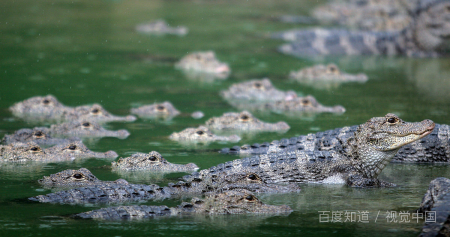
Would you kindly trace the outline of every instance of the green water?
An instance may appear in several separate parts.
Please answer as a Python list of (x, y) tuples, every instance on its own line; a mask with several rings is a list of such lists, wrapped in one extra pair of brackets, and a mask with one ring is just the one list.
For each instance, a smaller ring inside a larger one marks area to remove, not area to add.
[[(277, 53), (275, 48), (283, 42), (267, 38), (268, 33), (302, 26), (273, 21), (277, 16), (307, 14), (310, 8), (322, 2), (272, 0), (230, 1), (146, 1), (142, 0), (122, 1), (50, 1), (12, 0), (0, 2), (0, 136), (31, 125), (13, 117), (7, 108), (14, 103), (33, 96), (53, 94), (63, 103), (70, 106), (99, 103), (114, 114), (127, 115), (131, 107), (169, 100), (184, 114), (169, 121), (139, 120), (132, 123), (109, 123), (107, 129), (127, 129), (132, 134), (125, 140), (110, 138), (87, 142), (89, 148), (96, 151), (114, 150), (122, 157), (137, 152), (157, 151), (170, 161), (176, 163), (195, 163), (204, 168), (237, 158), (218, 154), (217, 149), (234, 145), (217, 143), (197, 148), (187, 148), (167, 139), (172, 132), (199, 125), (211, 117), (235, 110), (219, 96), (219, 92), (234, 83), (254, 78), (269, 77), (275, 86), (284, 90), (291, 89), (305, 95), (312, 94), (324, 105), (343, 105), (347, 110), (343, 115), (323, 114), (306, 117), (269, 113), (254, 113), (261, 120), (272, 122), (284, 120), (292, 127), (286, 134), (266, 133), (245, 137), (239, 144), (261, 142), (361, 123), (374, 116), (382, 116), (390, 111), (397, 114), (407, 121), (430, 119), (438, 123), (449, 124), (450, 59), (417, 59), (370, 57), (351, 57), (298, 59)], [(66, 217), (72, 214), (93, 209), (100, 206), (53, 205), (27, 202), (25, 198), (46, 193), (36, 182), (40, 177), (69, 168), (87, 167), (101, 180), (114, 180), (122, 176), (111, 172), (108, 166), (111, 161), (90, 159), (74, 162), (52, 163), (29, 167), (2, 166), (0, 170), (0, 236), (134, 236), (153, 235), (190, 236), (210, 235), (226, 236), (417, 236), (424, 222), (412, 220), (408, 223), (387, 223), (386, 212), (412, 211), (417, 208), (430, 181), (436, 177), (449, 175), (449, 167), (445, 165), (389, 165), (381, 175), (384, 180), (397, 183), (400, 187), (389, 189), (354, 189), (338, 186), (304, 185), (301, 194), (261, 195), (260, 199), (271, 204), (288, 204), (295, 210), (289, 216), (237, 216), (164, 218), (138, 222), (104, 222), (72, 220)], [(364, 72), (371, 78), (366, 84), (350, 83), (328, 90), (318, 89), (287, 81), (289, 71), (324, 62), (333, 62), (349, 73)], [(174, 69), (173, 63), (190, 51), (214, 50), (220, 60), (229, 63), (233, 73), (227, 80), (210, 83), (187, 79), (180, 71)], [(134, 25), (161, 18), (174, 25), (184, 25), (190, 29), (186, 37), (142, 35), (134, 31)], [(319, 216), (323, 212), (368, 212), (368, 223), (342, 220), (342, 223), (321, 223)], [(183, 174), (172, 174), (163, 176), (124, 177), (133, 182), (163, 184), (175, 180)], [(203, 111), (206, 116), (198, 121), (188, 115), (197, 110)], [(179, 199), (147, 204), (177, 206)]]

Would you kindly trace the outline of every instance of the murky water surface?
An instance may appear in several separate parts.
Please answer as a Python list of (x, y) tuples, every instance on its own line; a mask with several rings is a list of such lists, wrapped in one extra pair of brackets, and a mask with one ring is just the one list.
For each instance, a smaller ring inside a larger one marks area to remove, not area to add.
[[(142, 1), (85, 1), (39, 1), (21, 0), (0, 2), (0, 137), (21, 128), (34, 126), (12, 116), (8, 109), (13, 103), (33, 96), (53, 94), (63, 103), (70, 106), (99, 103), (114, 114), (127, 115), (131, 107), (170, 100), (183, 114), (168, 121), (139, 119), (132, 123), (109, 123), (107, 129), (128, 129), (131, 134), (126, 140), (108, 138), (86, 142), (89, 148), (96, 151), (114, 150), (122, 157), (138, 152), (158, 151), (171, 162), (178, 163), (194, 162), (203, 168), (237, 158), (219, 154), (217, 150), (234, 144), (214, 143), (207, 146), (185, 147), (167, 138), (173, 132), (204, 123), (210, 117), (236, 110), (219, 96), (219, 92), (234, 83), (256, 78), (269, 77), (275, 86), (283, 90), (292, 89), (304, 95), (312, 94), (324, 105), (343, 105), (347, 110), (343, 115), (321, 114), (305, 116), (268, 113), (254, 113), (262, 120), (272, 122), (284, 120), (292, 127), (287, 133), (264, 133), (245, 137), (238, 144), (262, 142), (361, 123), (374, 116), (382, 116), (390, 111), (397, 114), (407, 121), (419, 121), (427, 118), (439, 123), (449, 124), (450, 59), (416, 59), (373, 57), (354, 57), (298, 59), (277, 53), (275, 48), (283, 42), (266, 37), (271, 32), (305, 26), (282, 23), (273, 19), (283, 15), (307, 14), (316, 1), (271, 1), (267, 0), (235, 1)], [(399, 213), (413, 212), (417, 208), (430, 181), (436, 177), (449, 175), (449, 167), (445, 165), (415, 165), (390, 164), (382, 174), (382, 179), (399, 184), (398, 188), (384, 189), (353, 189), (341, 186), (303, 185), (302, 193), (296, 194), (259, 196), (264, 201), (271, 204), (287, 204), (295, 210), (288, 216), (263, 216), (175, 217), (136, 222), (103, 222), (74, 220), (66, 217), (72, 214), (93, 209), (99, 206), (53, 205), (27, 202), (26, 197), (47, 193), (36, 182), (40, 177), (69, 168), (87, 167), (101, 180), (115, 180), (121, 176), (110, 171), (110, 160), (90, 159), (72, 162), (51, 163), (34, 166), (0, 166), (0, 236), (132, 236), (154, 235), (193, 236), (261, 236), (417, 236), (424, 220), (415, 220), (411, 214), (403, 214), (403, 220)], [(319, 89), (287, 81), (288, 72), (304, 67), (333, 61), (343, 70), (354, 73), (364, 72), (370, 77), (367, 83), (350, 83), (326, 89)], [(172, 65), (186, 53), (200, 50), (214, 50), (220, 60), (228, 62), (233, 72), (227, 80), (212, 82), (189, 79)], [(188, 36), (149, 36), (135, 32), (134, 25), (161, 18), (173, 25), (184, 25), (190, 29)], [(162, 185), (175, 180), (183, 174), (125, 177), (130, 181), (138, 183), (156, 183)], [(198, 120), (191, 118), (189, 114), (198, 110), (204, 111), (205, 117)], [(147, 204), (177, 206), (179, 199)], [(396, 219), (387, 218), (389, 213), (397, 213)], [(338, 220), (334, 224), (325, 220)]]

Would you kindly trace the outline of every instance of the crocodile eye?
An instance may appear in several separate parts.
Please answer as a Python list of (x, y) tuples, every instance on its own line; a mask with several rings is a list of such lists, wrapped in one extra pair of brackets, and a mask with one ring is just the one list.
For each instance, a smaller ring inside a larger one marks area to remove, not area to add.
[(241, 115), (240, 118), (242, 121), (247, 121), (251, 118), (249, 116), (244, 114), (245, 115)]
[(196, 134), (201, 135), (205, 134), (204, 133), (204, 131), (200, 130), (196, 131)]
[(258, 89), (263, 89), (262, 86), (263, 85), (259, 82), (255, 82), (254, 85), (255, 88)]
[(29, 149), (31, 150), (30, 151), (34, 152), (33, 153), (41, 151), (40, 150), (40, 148), (38, 147), (33, 147)]
[(392, 117), (390, 118), (389, 119), (388, 117), (387, 122), (393, 124), (397, 122), (398, 120), (396, 118)]
[(76, 145), (72, 145), (67, 148), (70, 150), (74, 150), (78, 147)]
[(86, 122), (81, 125), (86, 128), (89, 127), (90, 127), (91, 124), (88, 122)]
[(156, 107), (157, 111), (164, 112), (166, 109), (166, 107), (162, 105), (159, 105)]
[(100, 114), (100, 110), (97, 108), (95, 108), (91, 110), (91, 112), (93, 115), (97, 115)]
[(72, 176), (76, 179), (80, 179), (83, 178), (83, 175), (78, 173), (77, 173)]
[(257, 180), (258, 178), (255, 174), (251, 174), (247, 176), (249, 178), (247, 179), (253, 180)]
[(328, 65), (327, 68), (327, 73), (333, 74), (337, 74), (339, 71), (337, 67), (338, 66), (332, 65)]
[(42, 102), (45, 106), (46, 105), (50, 104), (50, 100), (46, 99), (42, 100)]
[(244, 198), (248, 201), (253, 201), (257, 200), (255, 196), (251, 195), (249, 195)]
[(38, 131), (34, 133), (34, 136), (38, 138), (40, 138), (44, 136), (44, 134), (40, 131)]
[(159, 159), (155, 156), (150, 156), (149, 159), (151, 161), (156, 161)]
[(311, 105), (311, 101), (307, 99), (302, 99), (301, 102), (302, 105), (307, 106)]

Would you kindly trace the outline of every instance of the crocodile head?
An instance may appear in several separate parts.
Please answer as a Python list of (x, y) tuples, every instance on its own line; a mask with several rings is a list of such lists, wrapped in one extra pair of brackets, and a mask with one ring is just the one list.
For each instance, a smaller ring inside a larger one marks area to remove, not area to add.
[(225, 113), (220, 117), (214, 117), (206, 121), (205, 125), (210, 128), (216, 130), (228, 130), (251, 131), (284, 131), (289, 130), (289, 126), (286, 122), (271, 123), (267, 123), (260, 120), (253, 116), (250, 112), (246, 111), (242, 111), (241, 113)]
[(211, 132), (208, 128), (203, 126), (199, 126), (198, 128), (187, 128), (182, 131), (177, 133), (177, 132), (172, 133), (169, 138), (172, 140), (181, 141), (199, 141), (203, 142), (224, 141), (229, 141), (236, 142), (240, 140), (240, 137), (236, 135), (226, 136), (219, 136)]
[(90, 137), (117, 137), (123, 139), (129, 136), (129, 132), (126, 130), (111, 131), (104, 128), (99, 124), (97, 122), (84, 120), (80, 120), (78, 121), (68, 122), (60, 124), (56, 124), (52, 125), (50, 129), (52, 133), (66, 136)]
[(348, 140), (348, 152), (354, 163), (354, 167), (360, 171), (366, 178), (376, 178), (382, 170), (390, 161), (400, 148), (405, 145), (420, 139), (431, 133), (435, 126), (434, 122), (430, 120), (425, 120), (421, 122), (406, 122), (402, 120), (394, 114), (389, 113), (383, 117), (375, 117), (369, 120), (365, 123), (359, 126), (353, 137)]
[(263, 79), (246, 81), (247, 82), (237, 83), (230, 86), (228, 90), (220, 92), (225, 99), (230, 100), (243, 100), (241, 99), (252, 101), (269, 101), (286, 100), (294, 98), (298, 95), (293, 91), (287, 91), (287, 92), (279, 90), (273, 86), (271, 82), (267, 77)]
[(63, 144), (56, 145), (49, 148), (45, 149), (46, 155), (45, 160), (55, 160), (53, 161), (62, 160), (69, 160), (77, 158), (115, 158), (118, 156), (116, 152), (112, 151), (102, 152), (94, 152), (90, 150), (80, 141), (70, 141)]
[(426, 50), (432, 50), (443, 49), (448, 50), (450, 39), (450, 0), (420, 0), (416, 11), (415, 20), (415, 28), (414, 32), (415, 38), (420, 47)]
[(228, 190), (228, 191), (212, 193), (204, 198), (206, 199), (193, 198), (191, 203), (183, 203), (178, 207), (186, 212), (203, 213), (207, 213), (211, 215), (224, 214), (246, 214), (250, 213), (267, 214), (279, 214), (292, 212), (292, 209), (286, 205), (282, 205), (278, 206), (265, 204), (258, 199), (253, 193), (247, 190)]
[(308, 95), (304, 97), (297, 97), (290, 100), (283, 101), (279, 101), (272, 103), (266, 104), (266, 107), (272, 109), (270, 110), (296, 113), (300, 112), (313, 113), (323, 112), (340, 113), (344, 113), (346, 109), (342, 106), (338, 105), (331, 107), (325, 106), (318, 102), (314, 96)]
[(62, 120), (62, 115), (71, 108), (65, 106), (61, 103), (52, 95), (48, 95), (46, 96), (36, 96), (14, 104), (14, 105), (9, 108), (10, 110), (15, 116), (34, 122), (36, 122), (32, 120), (54, 120), (58, 121)]
[(13, 162), (17, 162), (36, 161), (40, 160), (47, 155), (45, 151), (39, 145), (34, 142), (23, 143), (19, 142), (15, 142), (8, 145), (0, 145), (0, 161)]
[(101, 105), (97, 104), (92, 104), (94, 105), (79, 106), (75, 108), (65, 115), (66, 117), (65, 119), (69, 121), (83, 120), (101, 122), (126, 121), (129, 122), (135, 121), (137, 118), (131, 115), (125, 116), (117, 116), (110, 113), (104, 109)]
[(45, 176), (37, 181), (43, 186), (51, 188), (56, 187), (75, 187), (91, 185), (95, 183), (101, 181), (97, 177), (92, 174), (87, 168), (81, 168), (77, 170), (70, 169), (59, 172), (55, 174), (51, 174), (50, 176)]
[(292, 80), (293, 79), (297, 80), (301, 82), (316, 81), (341, 82), (348, 82), (355, 81), (364, 82), (368, 80), (368, 77), (364, 74), (355, 74), (357, 75), (346, 73), (340, 70), (338, 66), (334, 64), (322, 65), (324, 64), (320, 64), (314, 66), (302, 69), (298, 71), (292, 71), (289, 76)]
[(179, 61), (176, 65), (176, 67), (185, 70), (200, 71), (217, 75), (220, 78), (226, 78), (230, 74), (230, 70), (229, 66), (225, 63), (219, 61), (216, 57), (214, 51), (208, 51), (204, 52), (195, 52), (186, 56)]
[(137, 108), (133, 108), (131, 109), (131, 113), (138, 115), (140, 117), (148, 118), (155, 117), (172, 117), (177, 115), (181, 113), (170, 103), (171, 102), (166, 101), (162, 103), (156, 103), (149, 105), (145, 105)]
[(143, 153), (136, 153), (129, 157), (124, 158), (120, 158), (117, 162), (112, 162), (112, 168), (115, 170), (129, 171), (138, 170), (148, 170), (166, 172), (185, 172), (197, 170), (198, 166), (192, 163), (186, 164), (187, 165), (175, 164), (171, 163), (164, 159), (161, 154), (155, 151), (151, 151), (151, 152), (147, 154)]

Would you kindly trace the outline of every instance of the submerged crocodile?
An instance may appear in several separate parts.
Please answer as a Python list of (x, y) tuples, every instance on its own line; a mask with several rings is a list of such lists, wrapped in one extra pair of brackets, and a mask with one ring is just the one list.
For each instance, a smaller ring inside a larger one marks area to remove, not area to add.
[(282, 185), (270, 184), (256, 174), (249, 172), (237, 172), (229, 175), (224, 173), (217, 172), (213, 174), (201, 175), (191, 175), (183, 181), (179, 181), (176, 183), (169, 183), (168, 186), (163, 187), (153, 184), (149, 185), (137, 184), (129, 184), (125, 185), (121, 184), (107, 183), (96, 184), (78, 188), (41, 195), (29, 198), (29, 200), (47, 203), (60, 203), (71, 204), (94, 203), (116, 203), (133, 202), (149, 200), (159, 200), (169, 198), (176, 198), (197, 195), (202, 195), (209, 192), (217, 192), (226, 190), (245, 189), (257, 193), (282, 193), (299, 192), (300, 188), (295, 184)]
[(178, 164), (174, 164), (169, 162), (159, 153), (155, 151), (152, 151), (147, 154), (145, 153), (136, 153), (130, 156), (131, 157), (121, 158), (116, 162), (112, 162), (112, 169), (118, 171), (132, 171), (143, 170), (165, 172), (185, 172), (194, 171), (198, 169), (199, 167), (193, 163), (189, 163), (185, 165)]
[(135, 114), (142, 118), (158, 118), (156, 117), (170, 118), (179, 115), (180, 113), (170, 102), (166, 101), (161, 103), (156, 103), (149, 105), (144, 105), (137, 108), (132, 108), (131, 111), (132, 114)]
[[(227, 154), (254, 155), (273, 153), (284, 153), (293, 152), (297, 150), (301, 150), (306, 152), (323, 151), (328, 151), (333, 150), (340, 151), (342, 148), (340, 144), (345, 143), (350, 139), (359, 126), (355, 125), (321, 132), (278, 140), (275, 140), (270, 143), (266, 142), (261, 144), (257, 143), (251, 145), (235, 146), (231, 148), (224, 148), (219, 152)], [(421, 163), (446, 162), (450, 162), (450, 126), (443, 124), (436, 124), (434, 130), (427, 136), (419, 140), (403, 146), (399, 150), (392, 160), (394, 162)]]
[(207, 143), (217, 141), (222, 141), (237, 142), (242, 139), (240, 137), (236, 135), (224, 136), (220, 136), (213, 133), (206, 127), (202, 126), (197, 127), (199, 128), (187, 128), (180, 132), (176, 132), (172, 133), (169, 137), (169, 139), (189, 144), (190, 143), (203, 142)]
[(8, 145), (0, 145), (0, 162), (15, 162), (38, 161), (52, 162), (53, 161), (64, 161), (82, 158), (115, 158), (118, 156), (116, 152), (110, 151), (104, 153), (98, 152), (94, 152), (90, 150), (80, 141), (69, 141), (71, 142), (56, 145), (45, 149), (42, 149), (40, 146), (33, 142), (23, 143), (12, 143)]
[(342, 71), (334, 64), (322, 65), (324, 64), (321, 64), (301, 69), (297, 71), (291, 71), (289, 75), (289, 79), (305, 84), (320, 88), (328, 87), (332, 84), (339, 84), (343, 82), (366, 82), (368, 79), (367, 75), (362, 73), (358, 74), (350, 74)]
[(129, 183), (123, 179), (119, 179), (115, 181), (104, 181), (100, 180), (87, 169), (85, 168), (81, 168), (77, 170), (70, 169), (59, 172), (48, 176), (44, 176), (42, 179), (38, 180), (38, 183), (45, 187), (49, 189), (56, 188), (71, 188), (88, 186), (92, 185), (108, 183), (117, 184), (127, 185)]
[(13, 134), (6, 134), (3, 138), (1, 142), (3, 144), (9, 144), (18, 142), (25, 143), (30, 142), (34, 142), (39, 145), (44, 146), (54, 145), (64, 143), (75, 140), (80, 140), (76, 136), (68, 139), (62, 138), (57, 138), (52, 135), (47, 127), (36, 127), (32, 129), (25, 128), (18, 130)]
[(202, 72), (214, 75), (214, 78), (222, 79), (226, 79), (229, 75), (231, 71), (228, 64), (219, 61), (216, 57), (215, 53), (212, 51), (206, 51), (204, 52), (195, 52), (183, 57), (180, 61), (175, 64), (175, 67), (184, 71)]
[(101, 105), (97, 104), (74, 107), (65, 106), (52, 95), (43, 96), (38, 96), (32, 97), (23, 101), (16, 103), (10, 107), (10, 110), (15, 116), (31, 122), (57, 122), (81, 120), (86, 120), (100, 122), (125, 121), (133, 121), (137, 119), (133, 116), (115, 116), (105, 110)]
[(274, 34), (273, 37), (293, 41), (292, 43), (283, 45), (278, 49), (283, 53), (301, 57), (317, 55), (404, 55), (412, 57), (437, 57), (447, 52), (450, 33), (450, 0), (420, 0), (413, 14), (413, 19), (410, 25), (401, 31), (397, 32), (373, 32), (357, 31), (316, 29), (298, 30), (293, 30)]
[(213, 130), (226, 130), (247, 131), (245, 132), (254, 131), (269, 131), (284, 132), (290, 129), (289, 125), (284, 122), (272, 123), (268, 123), (261, 121), (255, 117), (248, 111), (243, 111), (239, 113), (229, 112), (231, 113), (225, 113), (220, 117), (215, 117), (211, 118), (205, 122), (205, 126)]
[(233, 84), (229, 89), (221, 92), (222, 97), (226, 99), (229, 104), (241, 110), (264, 111), (269, 111), (285, 113), (318, 113), (322, 112), (341, 113), (345, 112), (345, 108), (339, 105), (332, 107), (325, 106), (319, 103), (314, 97), (310, 95), (303, 97), (298, 97), (294, 91), (282, 91), (275, 88), (269, 79), (265, 78), (260, 80), (252, 80), (245, 82)]
[[(425, 218), (431, 221), (426, 221), (422, 229), (420, 236), (426, 237), (439, 236), (449, 236), (450, 232), (450, 179), (442, 177), (434, 179), (430, 183), (429, 188), (424, 196), (418, 211), (424, 213)], [(427, 214), (432, 215), (430, 218)]]
[(196, 214), (211, 215), (238, 214), (247, 214), (251, 213), (272, 215), (277, 214), (288, 214), (293, 211), (289, 206), (285, 205), (276, 206), (264, 204), (250, 192), (246, 190), (230, 190), (227, 191), (209, 194), (205, 199), (194, 198), (189, 202), (184, 202), (177, 206), (170, 208), (166, 206), (147, 206), (143, 205), (137, 206), (126, 206), (110, 207), (77, 214), (74, 216), (75, 218), (90, 219), (113, 220), (138, 220), (166, 216), (192, 215)]
[(322, 23), (333, 23), (346, 26), (352, 28), (363, 30), (392, 31), (398, 31), (403, 29), (411, 23), (412, 19), (409, 13), (411, 6), (406, 6), (407, 1), (399, 0), (349, 0), (345, 1), (331, 1), (326, 4), (319, 6), (312, 11), (312, 16)]
[(433, 131), (435, 124), (430, 120), (414, 123), (405, 122), (392, 113), (382, 117), (374, 117), (358, 127), (351, 137), (345, 142), (340, 143), (341, 149), (305, 151), (303, 145), (297, 149), (265, 154), (227, 162), (205, 170), (200, 171), (200, 175), (218, 172), (225, 172), (229, 174), (236, 172), (253, 172), (271, 183), (288, 182), (346, 183), (351, 186), (363, 187), (368, 186), (391, 186), (393, 185), (376, 179), (383, 169), (391, 160), (401, 147), (425, 137)]
[(188, 28), (183, 26), (171, 27), (170, 27), (168, 23), (163, 20), (160, 19), (153, 22), (140, 24), (136, 26), (136, 31), (141, 33), (159, 35), (171, 34), (176, 35), (183, 36), (187, 34), (188, 32)]

